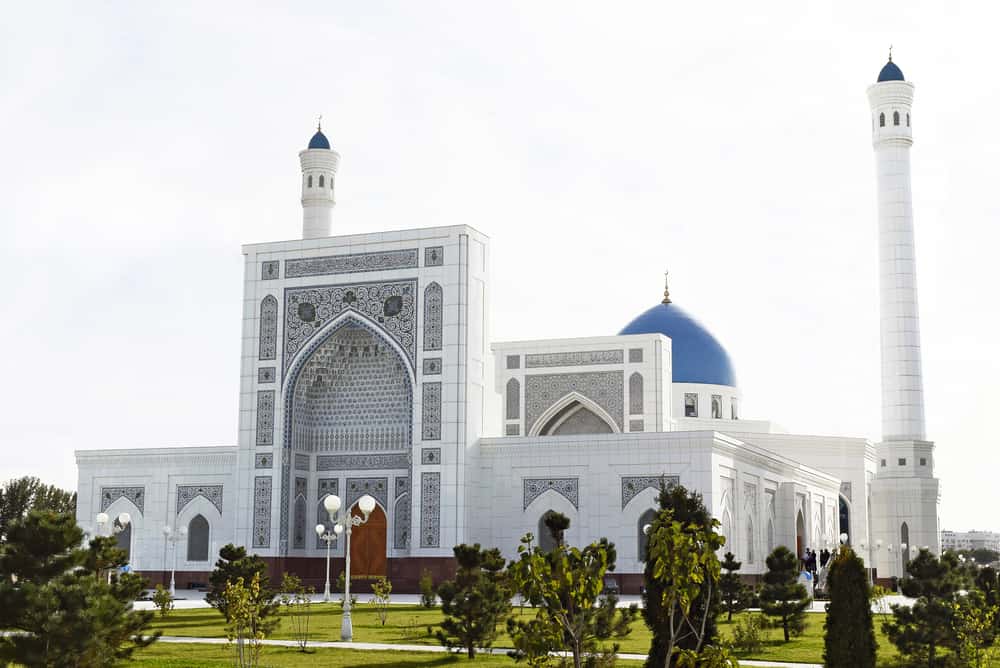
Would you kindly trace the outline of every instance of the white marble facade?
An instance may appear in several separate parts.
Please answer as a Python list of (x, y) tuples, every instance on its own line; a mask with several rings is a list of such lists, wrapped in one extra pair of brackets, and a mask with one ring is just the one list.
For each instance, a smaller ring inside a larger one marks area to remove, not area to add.
[[(727, 353), (712, 335), (668, 296), (612, 336), (489, 343), (489, 238), (467, 225), (331, 237), (334, 177), (341, 159), (318, 130), (302, 157), (303, 239), (246, 245), (238, 438), (235, 447), (78, 452), (80, 523), (91, 528), (95, 513), (128, 511), (134, 519), (129, 541), (133, 566), (140, 571), (169, 571), (172, 556), (161, 528), (208, 521), (209, 559), (191, 560), (202, 552), (181, 550), (180, 571), (209, 571), (219, 545), (233, 541), (267, 558), (322, 558), (324, 550), (311, 528), (326, 518), (319, 510), (325, 494), (335, 493), (352, 503), (365, 492), (374, 496), (386, 519), (386, 556), (391, 560), (447, 558), (457, 542), (480, 542), (513, 555), (523, 533), (538, 533), (540, 518), (551, 509), (571, 516), (570, 542), (583, 543), (604, 536), (618, 544), (620, 573), (639, 573), (641, 529), (662, 480), (700, 491), (748, 574), (763, 572), (765, 555), (775, 546), (833, 548), (843, 532), (854, 543), (937, 547), (938, 480), (933, 477), (933, 444), (924, 440), (919, 348), (902, 350), (917, 335), (915, 290), (903, 289), (912, 320), (903, 338), (882, 332), (886, 359), (911, 375), (888, 380), (883, 392), (886, 433), (879, 445), (862, 438), (793, 435), (767, 420), (746, 419), (740, 412), (741, 393)], [(901, 73), (870, 91), (880, 187), (895, 193), (880, 203), (883, 249), (903, 258), (909, 287), (914, 276), (908, 174), (912, 85), (902, 86)], [(863, 552), (885, 577), (903, 574), (899, 556)], [(906, 129), (879, 130), (876, 113), (893, 113), (895, 104), (905, 113)]]

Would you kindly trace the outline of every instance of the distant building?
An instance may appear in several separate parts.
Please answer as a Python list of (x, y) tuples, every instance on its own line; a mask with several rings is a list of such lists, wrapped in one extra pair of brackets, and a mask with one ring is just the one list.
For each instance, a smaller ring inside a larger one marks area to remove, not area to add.
[(955, 551), (966, 550), (986, 549), (1000, 552), (1000, 533), (987, 531), (972, 531), (962, 532), (943, 530), (941, 534), (941, 550), (951, 550)]

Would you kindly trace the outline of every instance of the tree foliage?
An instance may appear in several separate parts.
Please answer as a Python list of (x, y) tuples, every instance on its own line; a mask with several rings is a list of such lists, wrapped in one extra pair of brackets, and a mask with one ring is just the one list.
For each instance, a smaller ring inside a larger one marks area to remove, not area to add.
[(34, 477), (23, 477), (9, 480), (0, 487), (0, 542), (6, 540), (8, 528), (14, 522), (23, 521), (31, 510), (42, 510), (75, 516), (77, 493), (67, 491), (52, 485), (46, 485)]
[[(713, 519), (705, 506), (701, 495), (678, 485), (670, 486), (662, 482), (658, 501), (659, 508), (651, 526), (644, 571), (643, 617), (653, 636), (646, 666), (650, 668), (668, 665), (669, 646), (696, 652), (717, 642), (718, 634), (716, 620), (721, 610), (719, 587), (710, 577), (704, 578), (692, 599), (690, 608), (685, 614), (680, 608), (680, 602), (665, 606), (665, 601), (674, 597), (668, 591), (676, 585), (662, 573), (657, 575), (657, 560), (653, 554), (652, 548), (659, 530), (676, 522), (686, 531), (717, 536), (718, 522)], [(696, 627), (684, 626), (678, 631), (679, 620), (685, 617), (702, 621)], [(659, 559), (669, 558), (669, 554), (661, 553)], [(718, 568), (718, 560), (715, 559), (713, 570)]]
[(726, 552), (721, 567), (723, 571), (719, 583), (720, 594), (727, 613), (727, 621), (732, 621), (733, 612), (738, 612), (748, 607), (749, 589), (743, 582), (738, 572), (742, 564), (736, 560), (732, 552)]
[(875, 668), (876, 646), (872, 611), (870, 601), (870, 585), (863, 561), (847, 546), (843, 546), (830, 564), (827, 582), (830, 598), (825, 625), (824, 665), (833, 668), (848, 666), (855, 668)]
[(282, 577), (281, 588), (282, 593), (279, 598), (280, 603), (285, 606), (288, 618), (292, 627), (292, 635), (301, 651), (305, 653), (310, 636), (311, 596), (315, 591), (312, 586), (305, 586), (297, 575), (285, 572)]
[(952, 625), (956, 639), (956, 654), (961, 664), (975, 668), (980, 668), (985, 665), (993, 665), (991, 659), (994, 652), (995, 633), (994, 626), (998, 611), (997, 606), (988, 603), (982, 591), (975, 589), (952, 604), (953, 616)]
[(248, 584), (244, 584), (244, 579), (240, 576), (233, 581), (227, 581), (222, 594), (228, 614), (226, 631), (228, 640), (236, 642), (236, 655), (237, 665), (241, 668), (254, 668), (258, 666), (264, 640), (276, 627), (279, 620), (275, 618), (272, 606), (278, 605), (267, 601), (269, 594), (262, 588), (260, 572), (254, 572)]
[(441, 643), (450, 648), (464, 648), (470, 659), (474, 658), (477, 648), (490, 647), (497, 636), (497, 625), (510, 613), (510, 592), (504, 570), (505, 563), (499, 549), (483, 549), (478, 543), (473, 545), (461, 544), (453, 548), (457, 564), (456, 578), (442, 583), (438, 589), (445, 618), (436, 634)]
[(788, 642), (791, 634), (798, 635), (805, 629), (805, 611), (810, 606), (811, 600), (805, 587), (798, 583), (798, 558), (784, 546), (778, 546), (766, 559), (767, 571), (764, 576), (764, 586), (760, 592), (761, 608), (765, 614), (778, 618), (783, 629), (784, 641)]
[(911, 607), (892, 605), (893, 619), (883, 624), (883, 629), (890, 640), (904, 657), (912, 663), (930, 668), (947, 665), (946, 650), (954, 650), (958, 642), (954, 627), (955, 606), (960, 591), (970, 586), (969, 572), (961, 565), (955, 553), (945, 552), (939, 559), (927, 550), (921, 550), (916, 558), (907, 563), (906, 569), (908, 576), (901, 581), (902, 594), (917, 599)]
[(265, 617), (276, 614), (278, 609), (278, 604), (275, 600), (276, 592), (270, 590), (266, 563), (256, 554), (248, 555), (244, 547), (227, 544), (220, 549), (219, 558), (209, 578), (209, 587), (205, 597), (207, 602), (218, 610), (229, 621), (228, 603), (224, 594), (227, 584), (234, 583), (241, 577), (248, 586), (252, 581), (255, 574), (258, 578), (258, 595), (260, 599), (255, 603), (260, 605)]
[[(150, 645), (160, 634), (143, 635), (153, 616), (153, 612), (132, 610), (132, 604), (145, 588), (144, 579), (132, 573), (118, 574), (116, 570), (127, 563), (124, 551), (117, 548), (113, 537), (99, 537), (91, 540), (87, 548), (80, 548), (83, 536), (72, 515), (33, 510), (22, 520), (16, 520), (8, 526), (7, 542), (0, 554), (0, 627), (18, 632), (0, 638), (0, 662), (12, 662), (27, 666), (68, 666), (105, 667), (129, 658), (135, 650)], [(109, 584), (107, 572), (112, 573)]]
[(391, 598), (392, 584), (385, 576), (380, 576), (371, 583), (373, 595), (370, 603), (375, 609), (382, 626), (386, 624)]
[(597, 641), (626, 636), (637, 613), (637, 606), (617, 609), (617, 596), (603, 593), (605, 574), (614, 570), (616, 555), (615, 546), (604, 538), (581, 549), (567, 546), (563, 539), (570, 520), (563, 515), (554, 512), (546, 518), (546, 525), (556, 543), (552, 550), (546, 551), (532, 544), (534, 537), (529, 533), (522, 538), (517, 557), (510, 565), (509, 571), (516, 590), (537, 609), (535, 617), (528, 620), (510, 619), (507, 624), (515, 649), (510, 655), (518, 661), (524, 661), (533, 666), (547, 665), (551, 659), (549, 651), (567, 650), (572, 657), (574, 667), (607, 663), (617, 649), (617, 643), (609, 649), (602, 649)]

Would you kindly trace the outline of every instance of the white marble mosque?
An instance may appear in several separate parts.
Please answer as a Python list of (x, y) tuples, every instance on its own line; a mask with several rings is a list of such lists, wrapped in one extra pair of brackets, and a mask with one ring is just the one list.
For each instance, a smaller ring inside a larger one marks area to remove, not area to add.
[[(265, 557), (275, 571), (290, 570), (320, 585), (326, 549), (312, 528), (328, 520), (321, 501), (334, 493), (350, 505), (367, 493), (378, 502), (369, 522), (356, 530), (350, 551), (355, 575), (389, 574), (398, 591), (414, 590), (420, 571), (449, 572), (453, 545), (469, 541), (497, 547), (513, 557), (521, 534), (536, 533), (545, 513), (556, 510), (572, 518), (568, 540), (579, 545), (605, 535), (618, 545), (618, 576), (625, 592), (639, 589), (643, 532), (662, 480), (700, 491), (747, 574), (761, 573), (766, 554), (776, 546), (832, 548), (844, 533), (883, 578), (902, 574), (904, 552), (924, 545), (937, 552), (939, 488), (934, 474), (933, 445), (925, 436), (909, 169), (913, 86), (890, 59), (868, 90), (878, 190), (883, 418), (882, 439), (790, 435), (770, 421), (743, 417), (734, 365), (718, 339), (665, 293), (634, 320), (582, 338), (490, 342), (490, 240), (470, 226), (435, 227), (331, 237), (336, 175), (340, 158), (320, 129), (301, 153), (303, 238), (246, 245), (238, 443), (232, 446), (78, 451), (80, 523), (90, 526), (96, 513), (130, 512), (133, 522), (119, 537), (135, 569), (157, 580), (170, 570), (175, 553), (162, 528), (188, 528), (188, 536), (176, 546), (178, 586), (206, 581), (219, 547), (231, 541)], [(332, 549), (338, 561), (345, 555), (342, 541)]]

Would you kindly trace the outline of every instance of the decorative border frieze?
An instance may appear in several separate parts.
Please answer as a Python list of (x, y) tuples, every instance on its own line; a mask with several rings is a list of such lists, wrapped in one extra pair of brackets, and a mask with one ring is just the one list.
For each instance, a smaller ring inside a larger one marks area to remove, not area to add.
[(101, 487), (101, 512), (106, 511), (114, 502), (123, 497), (132, 502), (141, 513), (144, 513), (144, 501), (145, 495), (143, 486), (120, 486), (116, 487)]
[(440, 547), (440, 512), (441, 474), (437, 472), (422, 472), (421, 477), (421, 540), (420, 544), (422, 548), (435, 548)]
[(256, 444), (259, 446), (268, 446), (273, 445), (274, 439), (274, 412), (275, 390), (259, 390), (257, 394), (257, 415)]
[(375, 454), (333, 455), (317, 455), (316, 460), (316, 471), (343, 471), (366, 470), (401, 469), (408, 468), (410, 464), (410, 455), (405, 453)]
[(388, 500), (388, 478), (384, 477), (379, 477), (375, 478), (348, 478), (346, 486), (347, 498), (347, 508), (352, 507), (357, 500), (365, 494), (369, 494), (377, 500), (383, 508), (387, 509), (389, 507)]
[(422, 439), (426, 441), (431, 440), (441, 440), (441, 430), (442, 382), (424, 382), (422, 386)]
[(399, 269), (417, 268), (418, 256), (418, 249), (406, 249), (402, 250), (373, 252), (306, 258), (289, 259), (285, 261), (285, 274), (286, 278), (366, 272)]
[(423, 448), (421, 451), (421, 465), (435, 465), (441, 463), (441, 448)]
[(428, 247), (424, 249), (424, 267), (443, 266), (444, 257), (443, 246), (436, 246), (432, 247)]
[(680, 480), (678, 475), (658, 475), (656, 476), (622, 476), (621, 481), (621, 506), (623, 510), (633, 498), (646, 489), (650, 488), (659, 491), (661, 488), (661, 481), (665, 484), (668, 489), (679, 484)]
[(525, 368), (533, 368), (575, 366), (611, 364), (623, 364), (623, 350), (616, 350), (578, 351), (525, 354)]
[(258, 370), (258, 383), (263, 384), (274, 383), (276, 376), (276, 367), (260, 367)]
[(272, 481), (271, 476), (256, 476), (254, 490), (254, 528), (252, 542), (252, 548), (270, 548), (271, 501)]
[(425, 358), (423, 361), (423, 375), (440, 375), (442, 372), (442, 359), (438, 357), (433, 358)]
[(178, 485), (176, 488), (176, 505), (175, 514), (179, 515), (182, 509), (196, 497), (201, 496), (214, 505), (221, 515), (223, 511), (223, 484), (215, 485)]
[(572, 504), (574, 508), (579, 509), (579, 478), (574, 477), (570, 478), (523, 478), (523, 510), (527, 509), (535, 499), (545, 492), (551, 489), (564, 497)]

